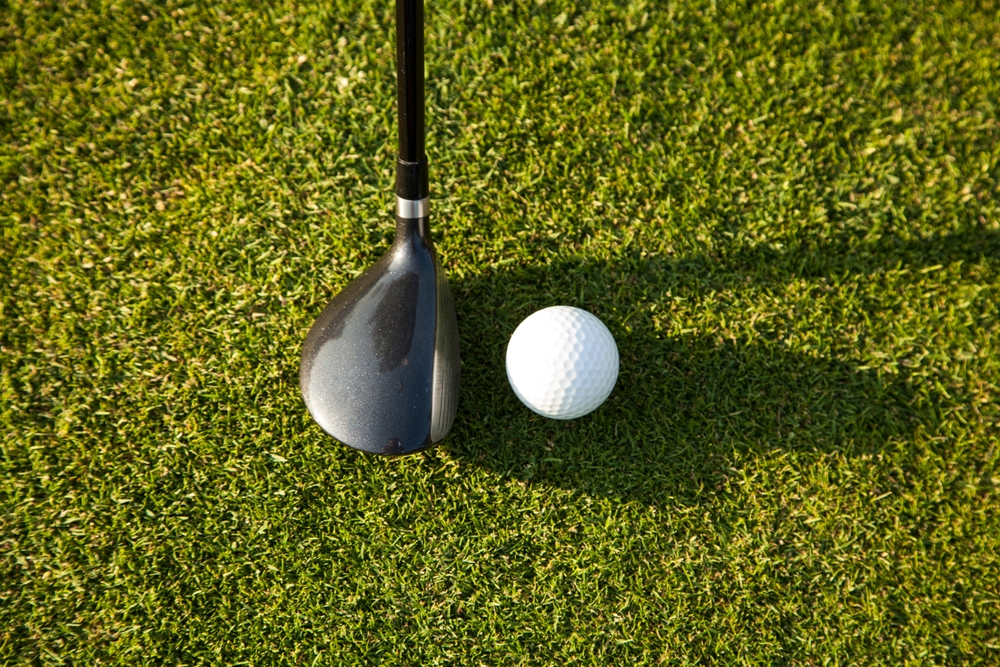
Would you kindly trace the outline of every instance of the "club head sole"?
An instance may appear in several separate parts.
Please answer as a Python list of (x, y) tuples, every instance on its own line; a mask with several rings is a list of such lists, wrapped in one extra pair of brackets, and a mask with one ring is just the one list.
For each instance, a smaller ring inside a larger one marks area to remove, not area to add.
[(419, 451), (443, 439), (451, 429), (457, 410), (460, 379), (460, 358), (457, 319), (451, 291), (428, 234), (426, 219), (397, 219), (397, 236), (388, 253), (352, 282), (328, 304), (307, 335), (300, 364), (300, 389), (310, 413), (325, 432), (352, 448), (375, 454), (400, 455)]

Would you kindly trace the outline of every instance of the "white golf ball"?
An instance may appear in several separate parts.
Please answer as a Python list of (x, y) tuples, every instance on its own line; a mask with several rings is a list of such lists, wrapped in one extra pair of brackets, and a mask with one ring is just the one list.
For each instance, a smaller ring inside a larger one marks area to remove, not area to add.
[(616, 382), (619, 369), (619, 357), (616, 344), (608, 328), (594, 315), (578, 308), (566, 306), (554, 306), (537, 311), (521, 322), (512, 335), (506, 351), (506, 367), (508, 379), (516, 395), (527, 407), (544, 416), (563, 420), (574, 419), (592, 412), (608, 398)]

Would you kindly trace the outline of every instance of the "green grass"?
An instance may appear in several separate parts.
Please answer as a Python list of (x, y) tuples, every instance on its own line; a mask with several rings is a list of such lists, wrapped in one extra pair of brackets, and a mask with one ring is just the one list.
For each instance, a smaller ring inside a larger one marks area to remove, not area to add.
[[(773, 3), (444, 0), (426, 5), (427, 91), (434, 230), (459, 304), (464, 386), (456, 426), (444, 444), (426, 454), (395, 460), (364, 457), (326, 438), (307, 416), (296, 386), (300, 342), (327, 300), (385, 251), (391, 241), (395, 118), (392, 2), (1, 0), (0, 28), (0, 664), (574, 665), (687, 664), (1000, 664), (1000, 108), (1000, 7), (992, 2)], [(519, 404), (504, 378), (503, 349), (517, 322), (539, 307), (577, 305), (602, 317), (618, 340), (623, 370), (611, 400), (591, 416), (567, 424), (542, 419)]]

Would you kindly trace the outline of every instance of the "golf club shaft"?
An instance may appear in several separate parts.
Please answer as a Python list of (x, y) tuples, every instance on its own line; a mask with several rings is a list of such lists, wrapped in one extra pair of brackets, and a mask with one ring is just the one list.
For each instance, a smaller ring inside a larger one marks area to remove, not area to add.
[(396, 0), (396, 30), (399, 150), (398, 154), (396, 192), (399, 197), (408, 200), (420, 200), (428, 197), (428, 175), (425, 151), (424, 100), (423, 0)]

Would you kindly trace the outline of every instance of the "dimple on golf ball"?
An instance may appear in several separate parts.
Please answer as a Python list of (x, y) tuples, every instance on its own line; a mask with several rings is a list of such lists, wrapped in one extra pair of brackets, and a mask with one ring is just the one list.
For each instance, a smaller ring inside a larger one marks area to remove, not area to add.
[(582, 309), (566, 306), (554, 306), (537, 311), (521, 322), (512, 335), (506, 351), (506, 367), (508, 379), (515, 394), (528, 407), (537, 413), (550, 418), (564, 420), (574, 419), (592, 412), (608, 398), (616, 382), (619, 369), (619, 357), (616, 344), (609, 330), (597, 317)]

